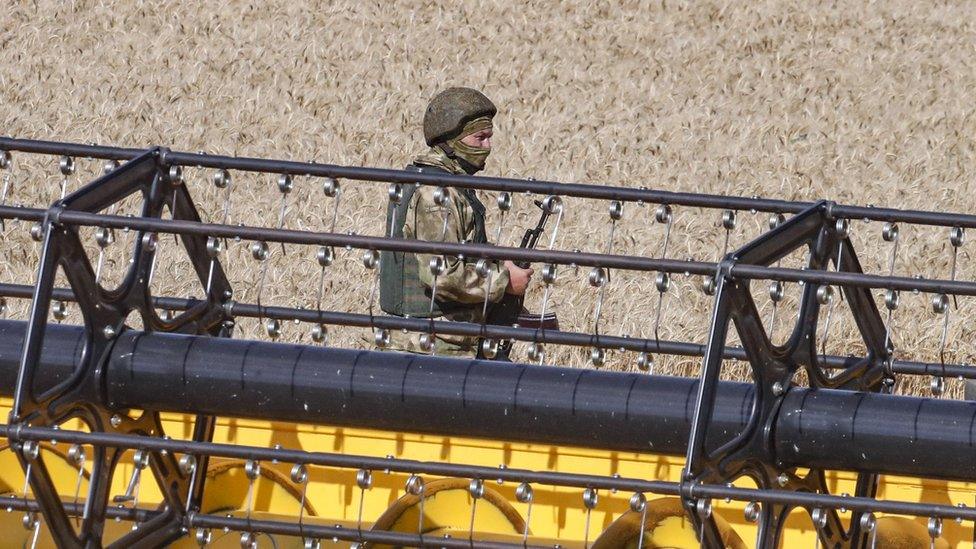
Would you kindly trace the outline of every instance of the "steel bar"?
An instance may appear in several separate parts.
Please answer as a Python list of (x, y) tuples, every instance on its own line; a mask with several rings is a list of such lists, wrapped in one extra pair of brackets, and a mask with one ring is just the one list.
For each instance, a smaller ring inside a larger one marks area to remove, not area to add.
[(679, 495), (678, 483), (663, 481), (650, 481), (632, 478), (478, 466), (460, 463), (430, 462), (393, 458), (275, 448), (249, 446), (97, 432), (92, 433), (62, 429), (16, 426), (0, 424), (0, 436), (16, 440), (54, 441), (129, 449), (141, 449), (247, 460), (272, 461), (348, 469), (357, 469), (475, 479), (486, 479), (581, 488), (589, 488), (654, 493), (665, 495)]
[[(713, 262), (662, 259), (553, 250), (541, 250), (468, 243), (464, 244), (426, 241), (373, 236), (277, 229), (251, 226), (237, 226), (187, 221), (138, 218), (65, 211), (57, 217), (60, 223), (189, 235), (197, 235), (309, 245), (320, 245), (415, 253), (439, 254), (490, 259), (553, 263), (565, 265), (591, 266), (638, 271), (678, 273), (689, 275), (714, 275), (717, 264)], [(730, 272), (732, 278), (762, 279), (873, 288), (976, 296), (976, 283), (957, 280), (932, 279), (745, 265), (735, 265)]]
[[(364, 541), (378, 543), (392, 543), (398, 546), (420, 546), (421, 537), (415, 535), (390, 531), (363, 530), (335, 525), (325, 525), (307, 521), (300, 525), (294, 522), (234, 517), (227, 515), (195, 514), (188, 515), (184, 525), (187, 529), (198, 528), (228, 528), (235, 531), (288, 535), (297, 537), (331, 539), (347, 541)], [(500, 542), (471, 541), (465, 538), (450, 539), (437, 536), (429, 535), (422, 538), (428, 545), (435, 541), (437, 547), (479, 547), (487, 549), (532, 547), (541, 549), (543, 546), (504, 543)], [(116, 506), (105, 507), (106, 518), (134, 522), (145, 522), (159, 515), (159, 511), (146, 509)], [(41, 512), (40, 504), (37, 500), (11, 496), (0, 496), (0, 508), (10, 511)], [(65, 502), (64, 507), (69, 516), (81, 516), (84, 511), (84, 503)]]
[[(170, 151), (165, 151), (165, 162), (181, 165), (247, 171), (284, 173), (368, 181), (411, 183), (514, 192), (530, 192), (542, 195), (554, 195), (696, 207), (759, 211), (773, 213), (797, 213), (811, 206), (813, 202), (793, 201), (664, 191), (642, 188), (638, 189), (597, 184), (570, 184), (557, 182), (493, 177), (458, 176), (411, 172), (401, 170), (360, 167)], [(976, 216), (944, 212), (851, 206), (835, 204), (831, 208), (831, 215), (846, 218), (910, 223), (950, 227), (976, 228)], [(0, 150), (106, 159), (126, 160), (134, 158), (148, 149), (125, 148), (0, 137)]]
[(237, 531), (246, 531), (295, 536), (317, 539), (328, 539), (344, 541), (360, 541), (377, 544), (388, 544), (394, 547), (427, 547), (501, 549), (531, 548), (536, 549), (551, 549), (551, 546), (479, 540), (462, 537), (453, 538), (438, 534), (421, 535), (390, 531), (362, 530), (352, 527), (345, 527), (338, 525), (326, 525), (306, 522), (302, 524), (277, 520), (268, 520), (252, 518), (242, 518), (220, 515), (191, 514), (186, 521), (188, 528), (227, 528)]
[(924, 517), (939, 517), (947, 519), (960, 519), (968, 521), (976, 520), (976, 508), (891, 500), (881, 500), (873, 498), (831, 495), (787, 490), (742, 488), (718, 484), (700, 485), (686, 485), (685, 493), (691, 498), (700, 498), (729, 499), (739, 501), (753, 501), (803, 507), (811, 510), (818, 507), (859, 511), (867, 511)]
[[(585, 347), (600, 346), (604, 348), (678, 356), (702, 357), (705, 345), (700, 343), (621, 336), (596, 335), (588, 333), (510, 327), (414, 318), (285, 307), (236, 303), (229, 307), (234, 317), (255, 318), (268, 318), (353, 327), (404, 330), (421, 333), (430, 331), (431, 326), (437, 334), (472, 336)], [(976, 379), (976, 365), (952, 363), (943, 364), (939, 363), (897, 359), (892, 361), (891, 368), (895, 374), (939, 376)], [(179, 311), (188, 310), (202, 301), (196, 299), (169, 297), (155, 297), (152, 302), (156, 308)], [(817, 358), (828, 368), (846, 368), (858, 362), (862, 357), (854, 356), (824, 355)], [(32, 286), (6, 283), (0, 283), (0, 296), (27, 299), (31, 297)], [(722, 353), (725, 359), (746, 360), (745, 351), (740, 347), (727, 346)], [(56, 288), (52, 294), (54, 299), (73, 302), (75, 298), (70, 288)]]
[[(105, 508), (106, 517), (111, 519), (143, 522), (151, 519), (158, 515), (159, 511), (113, 505)], [(40, 503), (35, 499), (13, 496), (0, 496), (0, 508), (9, 512), (14, 511), (37, 512), (41, 511)], [(65, 501), (63, 504), (67, 515), (81, 517), (84, 511), (84, 503), (78, 503)]]
[[(791, 504), (809, 508), (822, 507), (884, 512), (897, 514), (970, 520), (976, 520), (976, 508), (821, 494), (816, 494), (770, 489), (762, 490), (720, 485), (684, 484), (665, 481), (647, 481), (639, 479), (475, 466), (440, 462), (431, 462), (296, 450), (186, 441), (142, 436), (84, 432), (35, 427), (18, 427), (0, 424), (0, 436), (12, 436), (19, 440), (56, 441), (73, 443), (191, 454), (205, 454), (222, 457), (291, 463), (353, 469), (379, 470), (476, 479), (486, 479), (570, 487), (628, 491), (674, 496), (683, 495), (693, 498), (720, 498), (733, 500)], [(201, 523), (195, 523), (191, 526), (207, 527)]]
[(17, 219), (25, 221), (29, 221), (38, 222), (43, 220), (47, 212), (46, 209), (28, 207), (0, 205), (0, 218), (13, 220)]
[[(692, 275), (713, 275), (718, 263), (702, 261), (687, 261), (553, 250), (539, 250), (468, 243), (460, 244), (360, 235), (303, 231), (250, 226), (214, 224), (188, 221), (138, 218), (67, 211), (59, 214), (58, 221), (62, 223), (123, 229), (133, 229), (154, 232), (208, 236), (309, 245), (322, 245), (414, 253), (428, 253), (493, 259), (551, 263), (575, 266), (599, 266), (607, 268)], [(734, 266), (730, 275), (734, 278), (773, 280), (870, 288), (976, 296), (976, 283), (959, 280), (933, 279), (759, 266), (742, 264)], [(0, 217), (34, 220), (43, 219), (45, 210), (8, 207), (0, 207)]]

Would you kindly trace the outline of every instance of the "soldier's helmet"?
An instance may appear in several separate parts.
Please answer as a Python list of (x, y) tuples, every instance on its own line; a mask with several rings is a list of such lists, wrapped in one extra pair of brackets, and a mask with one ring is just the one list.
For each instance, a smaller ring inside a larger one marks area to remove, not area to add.
[(425, 112), (423, 123), (425, 141), (430, 146), (444, 142), (458, 136), (467, 122), (484, 116), (493, 117), (497, 112), (496, 106), (481, 92), (470, 88), (462, 87), (452, 87), (438, 93), (430, 102)]

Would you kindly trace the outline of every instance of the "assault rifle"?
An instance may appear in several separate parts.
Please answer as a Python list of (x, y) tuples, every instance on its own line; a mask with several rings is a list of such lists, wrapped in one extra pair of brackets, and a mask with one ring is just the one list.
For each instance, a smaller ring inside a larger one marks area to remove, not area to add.
[[(529, 313), (524, 306), (525, 295), (514, 295), (506, 293), (501, 300), (490, 307), (486, 319), (487, 324), (507, 326), (517, 325), (526, 328), (559, 330), (559, 325), (555, 313), (547, 312), (543, 315)], [(519, 247), (527, 249), (534, 249), (544, 230), (549, 217), (556, 210), (558, 197), (549, 197), (544, 201), (535, 200), (536, 206), (540, 208), (541, 212), (538, 222), (534, 228), (526, 229)], [(511, 346), (511, 341), (502, 341), (499, 345), (496, 357), (507, 359)], [(530, 267), (530, 261), (513, 261), (515, 265), (524, 269)], [(483, 349), (479, 349), (479, 356), (484, 358)]]

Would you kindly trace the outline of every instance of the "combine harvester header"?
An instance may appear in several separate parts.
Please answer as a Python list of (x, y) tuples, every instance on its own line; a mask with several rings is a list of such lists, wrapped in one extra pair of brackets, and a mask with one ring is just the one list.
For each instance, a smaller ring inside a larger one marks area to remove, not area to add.
[[(973, 500), (975, 402), (945, 399), (946, 379), (976, 377), (973, 366), (894, 357), (893, 317), (903, 292), (926, 293), (941, 325), (940, 355), (944, 357), (953, 299), (976, 295), (976, 283), (956, 279), (956, 257), (976, 216), (577, 184), (437, 174), (177, 152), (162, 148), (144, 150), (0, 138), (0, 167), (5, 178), (0, 219), (27, 222), (40, 251), (34, 284), (0, 283), (3, 299), (30, 299), (27, 318), (0, 320), (0, 385), (10, 420), (0, 427), (7, 466), (0, 475), (1, 501), (25, 543), (66, 547), (155, 547), (171, 544), (255, 547), (313, 547), (334, 542), (357, 546), (510, 547), (789, 547), (818, 543), (825, 547), (870, 547), (909, 543), (946, 547), (972, 544)], [(560, 227), (567, 198), (607, 201), (610, 231), (602, 253), (544, 249), (420, 241), (336, 232), (340, 190), (344, 181), (385, 182), (388, 201), (398, 202), (405, 184), (496, 191), (502, 216), (519, 193), (535, 195)], [(461, 257), (470, 262), (511, 260), (543, 264), (544, 312), (557, 274), (584, 266), (595, 296), (593, 328), (590, 332), (393, 317), (373, 313), (379, 253), (393, 251)], [(600, 325), (612, 271), (632, 271), (654, 278), (641, 291), (657, 299), (657, 318), (648, 323), (658, 335), (662, 303), (675, 277), (693, 277), (713, 303), (704, 343), (601, 334)], [(229, 202), (234, 172), (273, 173), (282, 201), (278, 227), (236, 225), (216, 223), (202, 221), (183, 172), (204, 171)], [(294, 308), (261, 303), (269, 255), (279, 245), (310, 251), (321, 270), (315, 307)], [(519, 364), (390, 352), (390, 333), (401, 330), (426, 334), (478, 336), (486, 352), (503, 340), (523, 342), (529, 363)], [(952, 253), (952, 273), (945, 279), (894, 276), (900, 223), (943, 227)], [(727, 248), (716, 262), (668, 258), (668, 245), (679, 208), (718, 210)], [(58, 156), (63, 196), (46, 209), (6, 204), (15, 154)], [(361, 252), (360, 275), (372, 284), (367, 310), (349, 312), (322, 309), (323, 281), (344, 248)], [(615, 230), (628, 203), (654, 206), (653, 219), (665, 235), (660, 257), (613, 254)], [(287, 196), (308, 178), (319, 183), (335, 208), (328, 232), (284, 228)], [(865, 273), (852, 238), (854, 220), (880, 221), (891, 259), (887, 274)], [(163, 246), (185, 257), (206, 294), (200, 297), (158, 294)], [(223, 259), (240, 240), (259, 269), (256, 303), (237, 302)], [(825, 343), (840, 306), (848, 309), (859, 337), (856, 354), (828, 355)], [(769, 215), (768, 229), (738, 250), (727, 249), (740, 210)], [(367, 329), (378, 350), (349, 349), (325, 344), (329, 325)], [(698, 379), (654, 374), (654, 360), (668, 355), (701, 358)], [(117, 285), (105, 283), (105, 253), (123, 233), (132, 242)], [(74, 192), (64, 192), (78, 158), (105, 160), (104, 172)], [(592, 367), (568, 368), (545, 363), (548, 348), (583, 347)], [(892, 395), (899, 378), (926, 375), (934, 398)], [(287, 321), (308, 325), (313, 346), (276, 342)], [(271, 341), (231, 338), (240, 319), (258, 319)], [(611, 352), (633, 354), (632, 371), (603, 369)], [(728, 381), (733, 361), (746, 364), (750, 383)], [(70, 301), (80, 312), (81, 324), (61, 324)], [(785, 305), (786, 284), (797, 290), (795, 315)], [(782, 261), (799, 255), (803, 268), (782, 267)], [(121, 204), (137, 204), (138, 215), (121, 215)], [(766, 320), (758, 296), (769, 299), (772, 317)], [(777, 310), (787, 335), (774, 338)]]

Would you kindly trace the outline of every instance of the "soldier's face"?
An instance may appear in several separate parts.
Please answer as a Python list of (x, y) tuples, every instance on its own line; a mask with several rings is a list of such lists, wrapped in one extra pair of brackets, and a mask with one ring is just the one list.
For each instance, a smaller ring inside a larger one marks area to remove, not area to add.
[(460, 140), (467, 145), (474, 147), (491, 150), (491, 141), (493, 134), (492, 129), (484, 129), (464, 137)]

